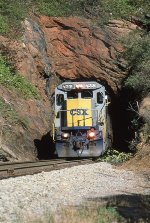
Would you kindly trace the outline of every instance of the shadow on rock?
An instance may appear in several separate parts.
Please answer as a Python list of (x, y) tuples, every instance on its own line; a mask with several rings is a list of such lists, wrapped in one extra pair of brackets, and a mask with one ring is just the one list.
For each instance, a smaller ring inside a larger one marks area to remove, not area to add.
[(150, 222), (150, 195), (132, 194), (128, 195), (122, 194), (123, 195), (118, 195), (105, 197), (101, 198), (88, 199), (88, 200), (97, 205), (103, 205), (107, 207), (115, 207), (118, 213), (125, 218), (127, 223), (138, 223), (143, 222), (147, 223)]
[(55, 148), (55, 144), (53, 142), (52, 138), (50, 134), (50, 132), (46, 133), (48, 134), (43, 135), (41, 139), (35, 139), (34, 142), (35, 146), (37, 149), (38, 156), (36, 157), (40, 160), (45, 159), (55, 158), (56, 156), (55, 154), (54, 156)]

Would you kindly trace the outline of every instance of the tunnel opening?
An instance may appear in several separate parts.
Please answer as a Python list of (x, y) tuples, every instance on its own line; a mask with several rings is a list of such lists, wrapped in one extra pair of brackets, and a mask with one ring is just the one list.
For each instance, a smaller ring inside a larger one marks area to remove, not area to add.
[(129, 150), (129, 142), (131, 141), (132, 135), (130, 131), (129, 130), (130, 122), (129, 118), (128, 103), (127, 98), (125, 92), (120, 91), (118, 95), (111, 95), (111, 103), (109, 109), (112, 123), (113, 139), (113, 143), (112, 147), (122, 152), (128, 152)]
[(143, 124), (143, 120), (139, 117), (138, 112), (138, 106), (135, 101), (136, 95), (135, 97), (135, 93), (132, 90), (128, 89), (122, 88), (118, 94), (116, 95), (112, 94), (111, 96), (110, 113), (111, 118), (112, 122), (113, 138), (113, 148), (114, 148), (122, 152), (135, 152), (136, 148), (134, 147), (137, 145), (133, 145), (133, 141), (134, 142), (138, 143), (137, 135), (139, 130)]
[[(130, 150), (129, 145), (132, 140), (135, 136), (135, 129), (133, 129), (131, 125), (131, 121), (132, 117), (131, 112), (129, 109), (129, 101), (133, 101), (134, 97), (133, 93), (125, 89), (123, 89), (117, 94), (115, 94), (108, 84), (104, 81), (99, 81), (95, 78), (88, 79), (84, 78), (85, 79), (77, 79), (72, 81), (95, 81), (105, 86), (107, 95), (108, 95), (110, 99), (110, 103), (108, 106), (108, 114), (111, 122), (113, 139), (112, 148), (113, 148), (121, 152), (129, 152)], [(55, 143), (53, 143), (52, 136), (51, 132), (49, 132), (44, 135), (43, 135), (41, 139), (35, 139), (34, 142), (35, 146), (37, 150), (39, 160), (46, 159), (55, 158), (57, 157), (55, 153)], [(61, 82), (67, 81), (71, 81), (69, 80), (61, 80)], [(51, 116), (52, 116), (52, 120), (54, 119), (53, 114), (54, 116), (54, 112)], [(51, 106), (52, 108), (52, 105), (50, 101)]]

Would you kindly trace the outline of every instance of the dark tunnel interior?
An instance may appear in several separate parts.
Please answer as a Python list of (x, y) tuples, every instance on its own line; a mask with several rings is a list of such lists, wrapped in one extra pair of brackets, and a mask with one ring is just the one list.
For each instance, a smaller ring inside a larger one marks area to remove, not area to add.
[(112, 103), (110, 106), (112, 120), (114, 140), (114, 148), (118, 149), (119, 151), (128, 152), (135, 152), (136, 150), (136, 146), (138, 142), (138, 133), (144, 123), (142, 117), (139, 116), (138, 111), (138, 104), (136, 100), (137, 96), (131, 89), (124, 89), (124, 87), (116, 97), (112, 98)]

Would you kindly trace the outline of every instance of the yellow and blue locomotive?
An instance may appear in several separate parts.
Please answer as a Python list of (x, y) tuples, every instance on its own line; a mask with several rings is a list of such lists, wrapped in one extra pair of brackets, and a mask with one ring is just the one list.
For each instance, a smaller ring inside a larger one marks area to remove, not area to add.
[(58, 157), (97, 157), (104, 153), (107, 146), (107, 108), (108, 102), (105, 87), (98, 83), (94, 81), (88, 82), (65, 82), (56, 87), (55, 92), (55, 119), (53, 127), (53, 139), (55, 142), (56, 150)]

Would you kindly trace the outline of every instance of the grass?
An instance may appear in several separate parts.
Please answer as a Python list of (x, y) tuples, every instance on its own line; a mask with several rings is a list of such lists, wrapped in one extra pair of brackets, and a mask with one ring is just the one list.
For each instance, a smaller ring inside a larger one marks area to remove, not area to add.
[[(61, 223), (71, 223), (69, 222), (76, 223), (108, 223), (117, 222), (121, 222), (123, 219), (118, 213), (115, 208), (111, 207), (108, 208), (104, 207), (89, 208), (87, 207), (79, 207), (78, 209), (74, 208), (71, 208), (64, 210), (61, 216)], [(55, 223), (55, 221), (53, 222)]]
[(28, 125), (28, 124), (27, 120), (23, 117), (20, 117), (17, 113), (15, 109), (14, 110), (13, 106), (5, 102), (3, 98), (1, 96), (0, 99), (0, 115), (10, 124), (16, 125), (20, 125), (25, 129), (27, 129)]
[(48, 212), (42, 217), (38, 218), (31, 216), (27, 219), (23, 220), (20, 219), (19, 223), (25, 223), (23, 222), (30, 223), (28, 222), (33, 223), (110, 223), (115, 222), (119, 223), (120, 222), (124, 222), (124, 220), (119, 214), (116, 210), (115, 208), (111, 207), (105, 208), (107, 207), (96, 207), (92, 208), (84, 207), (81, 206), (77, 208), (73, 207), (70, 207), (62, 210), (60, 214), (59, 212), (59, 217), (57, 217), (54, 215), (49, 214)]
[[(21, 21), (25, 18), (27, 14), (30, 7), (30, 1), (28, 0), (0, 0), (0, 11), (1, 17), (0, 21), (2, 25), (0, 31), (1, 34), (10, 34), (11, 29), (12, 30), (16, 32), (18, 30), (20, 30)], [(9, 36), (10, 38), (10, 35)]]
[[(52, 0), (50, 1), (39, 1), (38, 7), (38, 11), (41, 15), (42, 14), (50, 16), (71, 16), (69, 15), (73, 14), (73, 10), (72, 10), (75, 5), (79, 5), (78, 4), (79, 1), (78, 0), (76, 4), (75, 3), (75, 1), (57, 0), (59, 1)], [(76, 12), (76, 8), (74, 8), (75, 10)]]
[(18, 74), (15, 73), (12, 68), (7, 62), (5, 58), (1, 55), (0, 56), (0, 85), (2, 85), (10, 89), (15, 90), (18, 94), (24, 98), (30, 98), (39, 99), (39, 96), (35, 87), (30, 83), (23, 77)]
[(77, 0), (79, 1), (73, 0), (57, 0), (59, 1), (51, 0), (40, 0), (38, 6), (39, 12), (50, 16), (64, 16), (79, 15), (86, 16), (85, 12), (88, 8), (88, 12), (92, 14), (94, 16), (96, 16), (100, 18), (107, 15), (110, 19), (110, 12), (113, 18), (129, 18), (129, 16), (134, 15), (132, 14), (140, 16), (144, 14), (144, 12), (148, 12), (149, 0), (137, 0), (136, 2), (131, 0), (92, 0), (94, 1), (86, 0)]
[(10, 28), (9, 30), (8, 20), (7, 17), (0, 15), (0, 32), (1, 34), (5, 34), (9, 32)]

